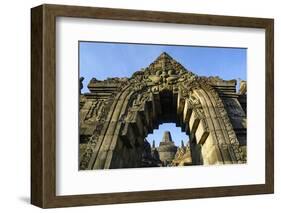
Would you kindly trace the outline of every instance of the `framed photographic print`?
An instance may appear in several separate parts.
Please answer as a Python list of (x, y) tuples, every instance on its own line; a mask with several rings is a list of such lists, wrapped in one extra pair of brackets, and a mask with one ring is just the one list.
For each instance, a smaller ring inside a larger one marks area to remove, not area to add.
[(184, 199), (273, 193), (274, 189), (274, 109), (274, 66), (273, 19), (192, 14), (118, 9), (54, 5), (42, 5), (31, 9), (31, 83), (32, 128), (31, 155), (31, 203), (43, 208)]

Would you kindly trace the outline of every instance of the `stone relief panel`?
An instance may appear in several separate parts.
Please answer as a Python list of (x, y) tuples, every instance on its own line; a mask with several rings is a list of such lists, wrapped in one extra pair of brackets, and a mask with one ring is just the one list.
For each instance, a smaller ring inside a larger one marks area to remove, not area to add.
[(88, 168), (89, 162), (92, 156), (100, 135), (104, 127), (104, 124), (107, 118), (108, 113), (113, 102), (113, 98), (109, 98), (106, 100), (94, 100), (90, 99), (86, 100), (84, 105), (80, 111), (80, 151), (80, 164), (79, 169), (83, 170)]

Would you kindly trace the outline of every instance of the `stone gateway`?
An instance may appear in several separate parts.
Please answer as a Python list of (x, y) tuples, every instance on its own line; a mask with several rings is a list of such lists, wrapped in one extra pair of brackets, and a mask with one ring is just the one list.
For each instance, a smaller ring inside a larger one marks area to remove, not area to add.
[[(88, 85), (90, 93), (80, 94), (80, 139), (79, 143), (80, 149), (79, 170), (149, 167), (226, 164), (246, 163), (247, 156), (246, 143), (246, 82), (242, 81), (240, 85), (241, 89), (236, 93), (236, 80), (227, 81), (216, 77), (210, 77), (198, 76), (188, 70), (164, 52), (152, 63), (146, 68), (136, 72), (129, 78), (112, 78), (102, 81), (93, 78)], [(176, 147), (173, 142), (169, 132), (165, 133), (159, 147), (152, 146), (145, 140), (146, 136), (163, 123), (176, 123), (189, 137), (189, 144)], [(83, 86), (83, 78), (80, 78), (80, 90)]]

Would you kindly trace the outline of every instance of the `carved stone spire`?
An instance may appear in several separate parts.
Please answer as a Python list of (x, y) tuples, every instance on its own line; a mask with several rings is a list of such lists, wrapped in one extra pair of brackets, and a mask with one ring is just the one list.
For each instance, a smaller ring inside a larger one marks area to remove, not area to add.
[(172, 140), (171, 135), (169, 131), (165, 131), (163, 135), (162, 142), (167, 143), (174, 143)]
[(239, 92), (237, 92), (241, 95), (243, 95), (247, 93), (247, 82), (244, 80), (240, 80), (240, 84), (239, 87), (240, 85)]
[(161, 59), (168, 59), (173, 60), (173, 59), (168, 53), (164, 52), (162, 52), (158, 58)]
[(180, 63), (173, 59), (170, 55), (165, 52), (164, 52), (157, 57), (155, 61), (150, 64), (146, 69), (147, 70), (151, 73), (149, 74), (157, 74), (164, 73), (167, 75), (178, 75), (182, 72), (189, 72), (189, 71), (185, 69), (185, 67), (180, 64)]
[(84, 77), (80, 77), (79, 82), (80, 80), (80, 93), (81, 95), (81, 91), (83, 88), (83, 83)]
[(184, 143), (182, 139), (181, 142), (181, 148), (184, 148)]
[(174, 158), (175, 155), (177, 151), (177, 147), (172, 140), (172, 139), (171, 135), (169, 131), (165, 131), (163, 135), (162, 141), (160, 143), (159, 147), (157, 148), (159, 153), (160, 159), (163, 163), (163, 165), (167, 165), (171, 163)]
[(152, 144), (152, 148), (155, 148), (155, 140), (153, 140)]

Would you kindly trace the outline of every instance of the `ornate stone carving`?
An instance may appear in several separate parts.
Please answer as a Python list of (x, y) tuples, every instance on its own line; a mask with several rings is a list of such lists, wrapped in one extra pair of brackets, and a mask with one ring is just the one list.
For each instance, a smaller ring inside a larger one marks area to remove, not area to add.
[(240, 95), (244, 95), (247, 94), (247, 82), (243, 80), (240, 80), (240, 84), (239, 93)]
[[(189, 109), (194, 113), (196, 119), (199, 120), (205, 131), (217, 138), (218, 146), (228, 151), (233, 159), (240, 163), (246, 162), (246, 152), (241, 149), (229, 116), (242, 116), (242, 112), (238, 110), (232, 103), (223, 102), (218, 92), (219, 88), (215, 89), (216, 85), (230, 85), (226, 82), (218, 77), (199, 77), (185, 68), (179, 63), (170, 57), (167, 53), (163, 53), (152, 63), (146, 68), (134, 73), (130, 78), (109, 78), (101, 82), (93, 77), (88, 86), (91, 92), (91, 95), (83, 94), (80, 95), (80, 126), (93, 132), (89, 135), (88, 141), (82, 145), (85, 152), (81, 154), (80, 169), (85, 169), (89, 168), (89, 161), (95, 154), (94, 149), (107, 142), (115, 153), (114, 147), (120, 148), (118, 138), (111, 141), (105, 141), (103, 137), (99, 137), (103, 128), (111, 133), (128, 134), (123, 128), (129, 123), (137, 123), (137, 118), (142, 123), (140, 129), (133, 129), (133, 133), (139, 131), (143, 132), (144, 135), (154, 127), (158, 125), (157, 120), (162, 108), (169, 106), (159, 106), (162, 104), (160, 98), (161, 94), (171, 94), (172, 99), (169, 107), (173, 108), (175, 104), (183, 104), (187, 101)], [(208, 113), (208, 119), (218, 119), (222, 129), (210, 130), (206, 118)], [(202, 106), (201, 100), (205, 99), (193, 91), (204, 91), (212, 102), (212, 105)], [(133, 140), (132, 144), (136, 144), (129, 152), (134, 152), (138, 156), (137, 145), (141, 143), (138, 135), (132, 135)], [(177, 160), (187, 154), (186, 150), (178, 149)], [(111, 120), (111, 116), (114, 110), (121, 111), (114, 119), (110, 125)], [(207, 107), (211, 107), (215, 114), (210, 116)], [(124, 159), (128, 159), (119, 155), (115, 160)], [(231, 109), (228, 115), (225, 104)], [(181, 101), (176, 103), (175, 99), (179, 96)], [(107, 134), (107, 131), (102, 134)], [(100, 88), (107, 88), (103, 90)], [(151, 113), (154, 113), (152, 117)]]
[(92, 135), (92, 136), (88, 138), (88, 142), (87, 142), (85, 151), (84, 152), (80, 158), (80, 163), (79, 168), (82, 170), (84, 170), (88, 168), (88, 165), (91, 158), (93, 154), (93, 152), (98, 140), (98, 136), (99, 135), (96, 134)]
[(240, 117), (244, 117), (245, 115), (245, 114), (242, 109), (241, 107), (241, 109), (237, 106), (238, 102), (238, 100), (236, 103), (234, 99), (231, 99), (229, 98), (224, 101), (224, 102), (226, 106), (228, 109), (228, 115), (231, 117), (235, 117), (239, 116)]
[(221, 118), (222, 118), (226, 128), (227, 134), (229, 138), (232, 145), (232, 147), (235, 153), (240, 153), (235, 155), (236, 156), (236, 160), (239, 162), (245, 163), (247, 159), (239, 145), (239, 142), (234, 131), (226, 110), (224, 106), (223, 102), (216, 91), (208, 84), (203, 85), (205, 86), (212, 95), (214, 97), (216, 104), (216, 111), (217, 109), (221, 116)]
[[(113, 98), (109, 97), (108, 99), (104, 100), (91, 100), (87, 102), (91, 104), (90, 105), (87, 109), (84, 109), (80, 110), (80, 131), (85, 125), (87, 129), (88, 127), (86, 126), (91, 125), (91, 135), (87, 136), (87, 142), (82, 146), (87, 146), (84, 150), (84, 154), (80, 155), (80, 169), (83, 170), (88, 168), (88, 165), (90, 160), (93, 155), (93, 151), (95, 147), (98, 142), (99, 136), (104, 126), (104, 122), (106, 121), (108, 114), (113, 102)], [(85, 116), (81, 117), (83, 114), (83, 110), (87, 112)], [(81, 134), (80, 137), (82, 136)]]
[(81, 91), (83, 88), (83, 83), (84, 77), (80, 77), (79, 82), (80, 80), (80, 93), (81, 95)]
[(192, 160), (190, 148), (189, 144), (188, 144), (185, 146), (179, 147), (175, 155), (175, 157), (171, 164), (174, 166), (183, 166), (192, 165)]

